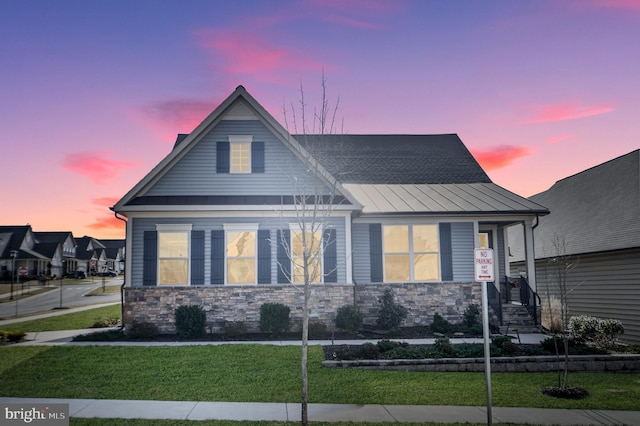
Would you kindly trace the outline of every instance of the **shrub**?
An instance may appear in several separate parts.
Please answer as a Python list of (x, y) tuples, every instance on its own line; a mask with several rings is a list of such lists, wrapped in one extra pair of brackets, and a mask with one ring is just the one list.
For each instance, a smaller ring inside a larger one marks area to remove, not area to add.
[(23, 331), (5, 331), (4, 334), (4, 340), (10, 342), (15, 343), (19, 342), (23, 340), (27, 333)]
[(260, 331), (273, 334), (280, 334), (289, 331), (291, 326), (290, 317), (290, 309), (289, 307), (279, 303), (265, 303), (260, 308)]
[(453, 345), (447, 337), (440, 337), (442, 338), (437, 338), (434, 343), (434, 347), (436, 351), (437, 351), (445, 356), (449, 356), (453, 355), (454, 351), (454, 349)]
[(338, 308), (336, 316), (335, 325), (338, 329), (353, 333), (355, 333), (361, 328), (363, 321), (363, 315), (359, 309), (354, 305), (345, 305)]
[(401, 345), (399, 342), (393, 341), (386, 339), (384, 339), (377, 342), (377, 346), (380, 352), (387, 352), (400, 346)]
[(92, 325), (88, 328), (100, 328), (113, 327), (117, 326), (120, 322), (119, 318), (110, 318), (102, 319), (97, 321)]
[(145, 339), (152, 338), (156, 337), (159, 333), (158, 327), (154, 324), (149, 322), (141, 322), (133, 321), (130, 325), (126, 327), (124, 333), (127, 338), (134, 339)]
[(182, 305), (175, 309), (175, 319), (176, 333), (179, 338), (194, 339), (200, 338), (206, 335), (206, 314), (201, 305)]
[(323, 322), (319, 321), (309, 321), (308, 328), (308, 337), (312, 339), (323, 339), (329, 336), (329, 332), (327, 326)]
[(569, 325), (571, 332), (571, 336), (577, 341), (583, 343), (592, 343), (598, 348), (604, 350), (611, 350), (619, 343), (619, 339), (624, 335), (624, 328), (621, 321), (613, 319), (601, 319), (590, 316), (582, 315), (576, 316), (570, 318)]
[(463, 315), (463, 324), (468, 330), (472, 330), (479, 325), (482, 326), (480, 320), (480, 307), (476, 304), (470, 304), (466, 309)]
[(452, 324), (450, 323), (439, 314), (435, 312), (431, 328), (432, 332), (437, 333), (447, 334), (451, 332), (453, 328)]
[(99, 331), (84, 335), (79, 335), (74, 337), (72, 341), (117, 341), (122, 340), (125, 335), (122, 330), (118, 329), (111, 330)]
[(492, 345), (498, 349), (505, 354), (515, 354), (518, 350), (518, 346), (514, 344), (510, 338), (506, 336), (497, 336), (493, 338), (491, 340)]
[(381, 306), (378, 314), (377, 325), (386, 330), (393, 329), (399, 327), (406, 317), (408, 312), (406, 308), (394, 301), (394, 294), (392, 289), (386, 288), (379, 300)]
[(222, 329), (222, 334), (227, 338), (236, 338), (244, 335), (248, 333), (248, 328), (247, 324), (243, 321), (228, 321), (223, 324)]

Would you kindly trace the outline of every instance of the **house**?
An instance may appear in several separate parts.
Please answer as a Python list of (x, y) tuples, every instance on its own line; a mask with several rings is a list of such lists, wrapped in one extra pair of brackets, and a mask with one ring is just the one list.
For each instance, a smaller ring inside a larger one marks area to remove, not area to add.
[[(529, 284), (535, 292), (533, 263), (532, 226), (538, 216), (548, 214), (548, 209), (493, 184), (457, 135), (291, 135), (241, 85), (190, 134), (179, 136), (171, 152), (111, 208), (117, 215), (127, 218), (124, 323), (153, 322), (164, 332), (174, 332), (174, 309), (181, 304), (200, 304), (206, 309), (211, 328), (221, 327), (225, 321), (242, 321), (257, 329), (260, 306), (267, 301), (289, 305), (294, 322), (302, 318), (301, 271), (296, 260), (301, 254), (301, 238), (313, 239), (322, 245), (322, 255), (315, 256), (310, 316), (332, 328), (337, 308), (354, 303), (364, 312), (366, 322), (375, 322), (379, 297), (387, 287), (393, 289), (397, 301), (410, 309), (405, 326), (431, 324), (435, 312), (456, 323), (470, 304), (481, 304), (481, 287), (474, 279), (474, 248), (483, 246), (495, 249), (495, 277), (510, 275), (505, 228), (520, 223), (526, 231)], [(322, 228), (310, 230), (300, 222), (301, 211), (314, 213)], [(499, 285), (493, 287), (494, 312), (501, 321)]]
[[(43, 274), (49, 276), (55, 275), (58, 277), (77, 271), (76, 247), (76, 243), (74, 238), (72, 232), (34, 232), (34, 236), (38, 243), (34, 249), (39, 252), (46, 255), (46, 246), (55, 247), (59, 245), (61, 249), (60, 262), (63, 266), (61, 270), (56, 270), (53, 274), (49, 267)], [(53, 258), (51, 255), (47, 257)]]
[(123, 273), (124, 271), (125, 247), (125, 240), (121, 239), (99, 239), (100, 243), (105, 247), (106, 265), (108, 269), (113, 271), (118, 274)]
[[(533, 196), (528, 200), (548, 206), (552, 214), (541, 218), (535, 229), (536, 278), (544, 306), (549, 298), (559, 298), (557, 264), (571, 264), (566, 273), (567, 304), (570, 315), (589, 315), (602, 318), (614, 318), (623, 322), (626, 342), (640, 343), (640, 318), (638, 311), (640, 304), (640, 149), (629, 153), (558, 181), (549, 190)], [(512, 247), (512, 260), (514, 271), (522, 267), (524, 255), (521, 249), (522, 232), (515, 227), (509, 233), (509, 240)]]
[(92, 275), (97, 275), (97, 273), (105, 271), (107, 267), (107, 258), (104, 245), (98, 240), (89, 236), (83, 236), (83, 237), (75, 239), (77, 246), (76, 255), (78, 262), (78, 270), (85, 272), (87, 276)]

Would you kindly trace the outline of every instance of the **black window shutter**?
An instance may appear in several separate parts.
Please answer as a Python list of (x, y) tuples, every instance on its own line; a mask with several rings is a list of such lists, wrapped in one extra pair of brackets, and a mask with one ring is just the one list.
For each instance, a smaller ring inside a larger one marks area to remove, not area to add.
[(451, 230), (451, 223), (440, 223), (439, 228), (440, 249), (441, 269), (441, 277), (442, 281), (453, 281), (453, 264), (452, 253)]
[(324, 283), (337, 283), (337, 254), (336, 229), (325, 229), (323, 234), (323, 240), (324, 246), (323, 250), (324, 262)]
[(144, 231), (143, 242), (143, 286), (153, 286), (157, 285), (157, 257), (158, 253), (157, 236), (157, 231)]
[(258, 235), (258, 284), (271, 284), (271, 249), (270, 230), (258, 230), (257, 237)]
[(205, 232), (200, 230), (198, 231), (192, 231), (191, 236), (191, 285), (204, 285), (204, 277), (205, 261), (204, 246)]
[(216, 173), (230, 173), (230, 142), (217, 142), (216, 163)]
[(375, 283), (379, 283), (383, 282), (383, 262), (382, 239), (382, 228), (381, 224), (369, 224), (370, 244), (370, 253), (371, 275), (371, 282)]
[(224, 273), (225, 267), (224, 263), (225, 257), (224, 230), (213, 230), (211, 233), (211, 241), (212, 245), (211, 250), (211, 284), (218, 285), (224, 285)]
[(278, 230), (277, 233), (278, 242), (277, 251), (278, 273), (277, 272), (278, 283), (291, 283), (291, 260), (289, 256), (289, 251), (291, 246), (290, 241), (290, 230)]
[(252, 157), (251, 159), (252, 173), (265, 173), (265, 149), (264, 142), (252, 142), (251, 147), (251, 153)]

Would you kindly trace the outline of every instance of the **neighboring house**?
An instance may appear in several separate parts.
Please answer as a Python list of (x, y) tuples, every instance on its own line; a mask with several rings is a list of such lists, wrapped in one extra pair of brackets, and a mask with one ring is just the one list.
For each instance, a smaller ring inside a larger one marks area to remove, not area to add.
[(111, 239), (107, 240), (103, 239), (99, 239), (100, 243), (105, 247), (105, 252), (107, 263), (107, 268), (113, 271), (118, 274), (124, 273), (125, 251), (125, 240), (121, 239)]
[(332, 328), (337, 308), (354, 303), (364, 312), (366, 322), (375, 323), (379, 297), (385, 288), (393, 288), (398, 302), (410, 309), (405, 325), (430, 325), (436, 312), (453, 322), (459, 322), (469, 304), (481, 304), (481, 286), (474, 281), (474, 247), (489, 246), (495, 249), (495, 276), (503, 277), (509, 274), (505, 227), (522, 222), (529, 238), (524, 248), (530, 260), (529, 283), (535, 291), (533, 263), (532, 225), (537, 216), (549, 213), (546, 208), (493, 184), (457, 135), (365, 135), (295, 136), (288, 133), (241, 85), (189, 135), (180, 135), (171, 152), (111, 209), (127, 219), (124, 323), (147, 321), (156, 323), (163, 332), (174, 332), (174, 309), (182, 304), (202, 304), (214, 329), (229, 321), (244, 321), (254, 329), (258, 327), (260, 306), (267, 301), (290, 305), (294, 322), (301, 319), (302, 296), (299, 270), (291, 259), (299, 255), (301, 232), (296, 212), (301, 200), (318, 200), (319, 211), (333, 210), (329, 217), (319, 216), (324, 228), (315, 237), (322, 240), (323, 254), (315, 261), (320, 270), (312, 287), (311, 316)]
[(20, 268), (26, 268), (26, 275), (23, 275), (23, 279), (33, 279), (39, 275), (44, 275), (60, 277), (64, 273), (63, 250), (62, 245), (58, 242), (39, 242), (30, 225), (23, 226), (0, 226), (0, 279), (10, 280), (12, 272), (15, 281), (18, 277)]
[(82, 271), (88, 275), (97, 275), (97, 273), (106, 270), (107, 264), (107, 258), (104, 245), (98, 240), (92, 237), (84, 236), (82, 238), (75, 238), (77, 246), (76, 253), (76, 257), (78, 261), (78, 271)]
[[(540, 219), (534, 231), (538, 292), (545, 300), (547, 296), (558, 297), (557, 265), (565, 258), (573, 265), (566, 273), (567, 303), (570, 315), (587, 315), (621, 320), (625, 328), (625, 339), (630, 342), (640, 343), (640, 149), (556, 182), (550, 189), (528, 199), (550, 208), (551, 214)], [(521, 267), (524, 254), (520, 249), (522, 234), (515, 228), (509, 234), (514, 269)]]
[[(56, 271), (55, 275), (60, 276), (60, 273), (68, 274), (77, 270), (76, 247), (76, 243), (72, 233), (70, 232), (34, 232), (35, 239), (40, 243), (36, 246), (36, 250), (44, 255), (44, 251), (37, 248), (46, 244), (50, 246), (56, 245), (60, 245), (62, 253), (61, 254), (61, 260), (64, 265), (64, 270)], [(45, 275), (54, 275), (49, 271), (45, 271)]]

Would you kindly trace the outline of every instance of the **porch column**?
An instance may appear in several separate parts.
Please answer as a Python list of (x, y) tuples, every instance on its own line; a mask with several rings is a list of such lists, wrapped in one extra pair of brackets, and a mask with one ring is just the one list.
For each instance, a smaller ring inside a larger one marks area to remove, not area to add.
[(523, 224), (524, 224), (524, 239), (525, 259), (527, 275), (527, 279), (530, 287), (534, 292), (537, 292), (537, 286), (535, 266), (535, 261), (534, 238), (533, 233), (532, 220), (525, 220)]

